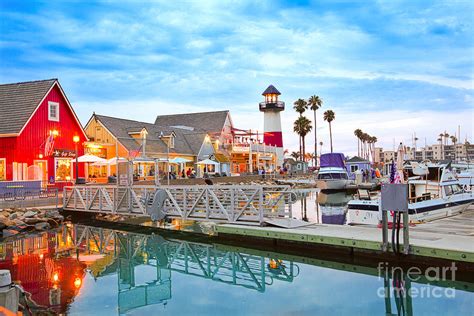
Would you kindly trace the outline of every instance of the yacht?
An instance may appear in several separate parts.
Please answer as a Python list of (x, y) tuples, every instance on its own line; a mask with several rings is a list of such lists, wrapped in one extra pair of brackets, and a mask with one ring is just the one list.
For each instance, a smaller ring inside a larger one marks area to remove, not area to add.
[(320, 158), (320, 168), (318, 173), (316, 177), (316, 186), (322, 190), (340, 190), (345, 189), (350, 182), (347, 171), (345, 167), (345, 159), (343, 153), (328, 153), (326, 154), (322, 154)]
[[(405, 172), (408, 177), (409, 195), (409, 202), (408, 207), (409, 219), (411, 223), (419, 223), (455, 215), (464, 211), (474, 202), (474, 193), (465, 190), (460, 184), (454, 173), (450, 169), (450, 163), (444, 164), (435, 164), (427, 163), (424, 168), (417, 167), (413, 168), (407, 167)], [(347, 223), (354, 225), (361, 224), (378, 225), (381, 220), (381, 215), (379, 211), (380, 196), (372, 197), (370, 194), (348, 202)], [(422, 170), (426, 170), (424, 175), (417, 175), (413, 174), (413, 169)]]
[(456, 176), (459, 181), (461, 186), (466, 190), (471, 191), (474, 189), (474, 165), (473, 163), (465, 162), (460, 162), (455, 164), (453, 162), (452, 166), (455, 171)]

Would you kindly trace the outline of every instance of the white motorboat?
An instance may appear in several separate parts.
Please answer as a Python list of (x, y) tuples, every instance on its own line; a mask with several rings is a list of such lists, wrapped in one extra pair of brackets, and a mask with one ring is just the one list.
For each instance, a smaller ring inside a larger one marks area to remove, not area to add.
[[(464, 190), (451, 170), (449, 170), (449, 164), (427, 164), (427, 173), (423, 178), (420, 176), (409, 177), (408, 182), (409, 188), (409, 202), (408, 206), (409, 220), (414, 223), (424, 222), (455, 215), (467, 209), (470, 205), (474, 203), (474, 193)], [(347, 224), (361, 224), (378, 225), (381, 220), (381, 216), (379, 209), (380, 197), (372, 198), (369, 195), (364, 198), (349, 201), (348, 205), (347, 220)], [(411, 170), (407, 169), (408, 175), (410, 176)]]
[(344, 155), (341, 153), (330, 153), (326, 154), (322, 154), (320, 158), (320, 168), (318, 173), (316, 177), (316, 186), (322, 190), (340, 190), (345, 189), (350, 182), (347, 171), (345, 167), (344, 160)]
[(459, 163), (453, 163), (452, 166), (454, 171), (455, 169), (455, 174), (461, 186), (466, 190), (471, 190), (471, 192), (474, 188), (474, 164), (472, 163), (466, 162), (463, 162)]

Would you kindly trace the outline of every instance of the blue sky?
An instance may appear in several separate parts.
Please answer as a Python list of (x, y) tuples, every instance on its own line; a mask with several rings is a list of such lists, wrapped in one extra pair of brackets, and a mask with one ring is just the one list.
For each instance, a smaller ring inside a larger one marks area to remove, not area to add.
[(473, 19), (474, 6), (471, 1), (146, 1), (33, 1), (29, 2), (1, 0), (0, 11), (0, 82), (5, 83), (58, 77), (82, 122), (86, 122), (92, 112), (152, 122), (157, 114), (224, 109), (230, 109), (236, 126), (242, 128), (263, 129), (263, 116), (257, 111), (262, 91), (271, 83), (281, 91), (287, 107), (282, 120), (285, 146), (296, 150), (298, 138), (290, 131), (296, 115), (291, 107), (294, 100), (316, 94), (325, 101), (317, 122), (319, 135), (325, 144), (323, 152), (329, 148), (328, 126), (322, 119), (323, 110), (331, 109), (337, 113), (333, 125), (335, 148), (348, 153), (357, 151), (353, 130), (359, 128), (378, 137), (380, 145), (390, 149), (394, 141), (411, 145), (411, 137), (415, 132), (422, 142), (434, 143), (441, 130), (453, 134), (461, 124), (461, 137), (473, 141), (474, 117), (473, 68), (474, 64)]

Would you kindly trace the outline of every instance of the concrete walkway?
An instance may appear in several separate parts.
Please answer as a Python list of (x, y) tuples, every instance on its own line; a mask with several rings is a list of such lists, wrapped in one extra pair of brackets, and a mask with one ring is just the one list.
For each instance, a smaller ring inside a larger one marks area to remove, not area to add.
[[(267, 239), (281, 240), (335, 246), (377, 251), (382, 251), (382, 233), (380, 228), (368, 226), (353, 226), (337, 225), (315, 224), (303, 227), (288, 229), (272, 227), (250, 227), (238, 225), (225, 224), (216, 226), (217, 234), (225, 234), (236, 235)], [(415, 227), (410, 227), (410, 254), (437, 258), (469, 262), (474, 263), (474, 211), (470, 210), (462, 214), (429, 223), (421, 224)]]

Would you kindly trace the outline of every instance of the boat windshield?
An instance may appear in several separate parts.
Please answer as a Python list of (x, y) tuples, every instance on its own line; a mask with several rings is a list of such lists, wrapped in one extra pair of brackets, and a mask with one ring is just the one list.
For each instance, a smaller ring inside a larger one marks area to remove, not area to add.
[(462, 187), (458, 184), (451, 184), (453, 185), (448, 185), (444, 186), (444, 188), (446, 196), (462, 193), (463, 191)]
[(347, 174), (343, 173), (321, 173), (318, 175), (318, 179), (323, 180), (340, 179), (348, 179)]

